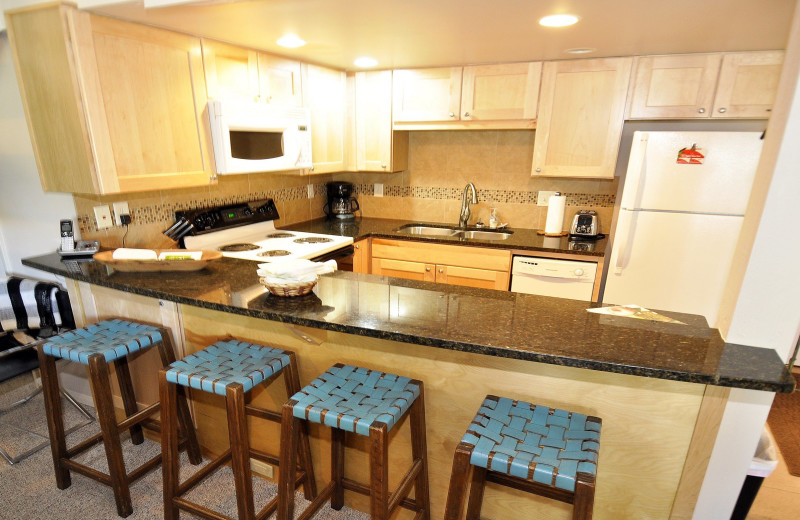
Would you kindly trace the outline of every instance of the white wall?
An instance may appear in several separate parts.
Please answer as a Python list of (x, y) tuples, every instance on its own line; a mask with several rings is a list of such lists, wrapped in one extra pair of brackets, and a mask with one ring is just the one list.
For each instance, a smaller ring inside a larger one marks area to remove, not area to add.
[(58, 220), (66, 218), (76, 219), (72, 196), (68, 194), (43, 193), (23, 111), (7, 33), (0, 33), (0, 130), (0, 209), (0, 249), (3, 271), (7, 273), (54, 279), (46, 273), (26, 267), (21, 264), (21, 258), (53, 252), (59, 245), (59, 233)]

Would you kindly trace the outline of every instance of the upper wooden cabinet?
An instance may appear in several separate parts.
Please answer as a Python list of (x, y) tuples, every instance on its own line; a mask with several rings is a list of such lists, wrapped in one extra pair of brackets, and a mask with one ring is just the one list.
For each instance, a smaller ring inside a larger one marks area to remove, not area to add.
[(302, 102), (300, 62), (212, 40), (202, 39), (202, 45), (208, 97), (215, 99), (243, 99), (287, 106), (301, 106)]
[(403, 70), (394, 70), (393, 117), (396, 128), (419, 129), (444, 128), (533, 128), (536, 116), (541, 68), (541, 62), (462, 67)]
[(355, 167), (356, 171), (393, 172), (405, 170), (408, 166), (408, 147), (409, 139), (408, 132), (392, 130), (392, 71), (375, 71), (373, 72), (358, 72), (353, 75), (355, 117), (354, 140)]
[(311, 174), (318, 174), (345, 171), (346, 101), (346, 77), (344, 72), (309, 64), (302, 64), (302, 88), (304, 105), (311, 110), (312, 154), (312, 163)]
[(632, 62), (632, 58), (606, 58), (601, 59), (546, 62), (543, 69), (538, 122), (534, 144), (532, 175), (595, 178), (613, 178), (623, 124), (625, 104)]
[(206, 92), (199, 38), (92, 15), (69, 6), (50, 4), (42, 8), (29, 8), (7, 13), (7, 24), (24, 107), (42, 184), (45, 191), (100, 194), (206, 185), (215, 177), (209, 148), (211, 143), (206, 113)]
[(634, 119), (730, 118), (767, 118), (772, 108), (783, 61), (783, 52), (778, 51), (720, 54), (704, 54), (636, 57), (636, 72), (632, 87), (629, 118)]

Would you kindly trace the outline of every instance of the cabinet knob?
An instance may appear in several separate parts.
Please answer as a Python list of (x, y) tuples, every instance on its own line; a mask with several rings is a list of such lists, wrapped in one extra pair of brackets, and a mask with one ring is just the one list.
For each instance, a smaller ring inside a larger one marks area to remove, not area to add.
[(540, 172), (541, 172), (541, 168), (537, 167), (535, 170), (537, 173)]
[(444, 269), (443, 271), (443, 268), (440, 268), (439, 271), (439, 273), (443, 273)]
[(448, 113), (449, 117), (454, 118), (455, 116), (454, 112), (450, 112)]
[(767, 108), (766, 110), (767, 112), (771, 112), (773, 110), (771, 108)]
[(718, 109), (719, 113), (725, 113), (727, 111), (726, 108), (723, 107)]
[(464, 117), (470, 117), (470, 113), (469, 112), (465, 112), (464, 115)]
[(700, 113), (705, 113), (705, 109), (703, 108), (699, 108), (698, 111)]
[(315, 167), (313, 165), (310, 167), (310, 171), (314, 171)]
[(387, 168), (387, 164), (382, 163), (381, 166), (382, 169), (386, 169)]
[(354, 247), (355, 249), (359, 249), (360, 247), (359, 243), (358, 245), (357, 243)]
[(426, 267), (426, 272), (430, 272), (431, 268), (430, 267)]

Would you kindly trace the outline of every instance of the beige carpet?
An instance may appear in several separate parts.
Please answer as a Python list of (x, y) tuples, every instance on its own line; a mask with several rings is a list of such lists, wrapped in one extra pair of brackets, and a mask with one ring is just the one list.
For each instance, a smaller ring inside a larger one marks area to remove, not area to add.
[[(49, 448), (45, 448), (22, 462), (12, 466), (0, 460), (0, 520), (106, 520), (118, 518), (112, 492), (108, 487), (73, 472), (71, 487), (65, 490), (56, 489)], [(46, 425), (41, 394), (14, 413), (13, 418), (6, 415), (0, 416), (0, 435), (0, 441), (9, 452), (16, 453), (31, 441), (22, 435), (22, 442), (15, 442), (13, 436), (19, 433), (21, 428), (38, 430), (46, 435)], [(236, 517), (236, 504), (233, 494), (233, 480), (230, 468), (224, 466), (186, 497), (229, 516)], [(163, 518), (161, 471), (155, 470), (132, 485), (131, 490), (134, 512), (127, 518), (131, 520), (147, 520)], [(129, 470), (147, 460), (157, 453), (161, 446), (148, 440), (136, 447), (126, 438), (123, 444), (126, 464)], [(255, 508), (260, 509), (275, 495), (277, 487), (270, 482), (254, 477)], [(345, 508), (341, 512), (325, 507), (314, 517), (323, 520), (367, 520), (369, 515)], [(107, 467), (102, 444), (81, 455), (80, 461), (102, 471)], [(100, 431), (96, 422), (75, 432), (68, 437), (68, 447)], [(13, 401), (16, 392), (24, 395), (30, 388), (14, 389), (4, 394), (5, 382), (0, 388), (0, 404)], [(180, 478), (184, 479), (196, 470), (182, 453)], [(302, 511), (308, 503), (297, 493), (297, 510)], [(72, 414), (70, 406), (65, 405), (65, 414)], [(186, 513), (181, 513), (181, 518), (196, 518)]]

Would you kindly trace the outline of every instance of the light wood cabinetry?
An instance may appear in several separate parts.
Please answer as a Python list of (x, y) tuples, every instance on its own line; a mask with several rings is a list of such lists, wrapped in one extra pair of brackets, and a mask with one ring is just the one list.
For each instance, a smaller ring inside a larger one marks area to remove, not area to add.
[(427, 281), (501, 290), (508, 290), (511, 254), (506, 250), (435, 244), (421, 242), (373, 239), (371, 254), (372, 274), (423, 281)]
[(214, 176), (206, 108), (206, 90), (199, 38), (92, 15), (69, 6), (51, 4), (44, 7), (21, 9), (7, 13), (7, 24), (24, 107), (42, 184), (45, 191), (99, 194), (207, 185)]
[(535, 123), (542, 64), (539, 62), (459, 67), (404, 70), (394, 70), (393, 115), (395, 128), (415, 129), (500, 128), (533, 128)]
[(606, 58), (602, 59), (546, 62), (543, 69), (539, 111), (533, 156), (532, 175), (593, 178), (613, 178), (623, 124), (625, 104), (632, 62), (632, 58)]
[(309, 64), (302, 64), (301, 69), (302, 77), (301, 81), (304, 105), (311, 110), (312, 154), (313, 165), (310, 173), (317, 174), (345, 171), (346, 101), (346, 78), (344, 72)]
[(392, 70), (370, 72), (358, 72), (354, 74), (354, 93), (355, 127), (354, 131), (355, 149), (355, 169), (359, 171), (390, 172), (402, 171), (408, 168), (408, 147), (409, 139), (408, 132), (392, 130)]
[(782, 67), (783, 51), (754, 52), (653, 56), (637, 57), (635, 78), (631, 86), (630, 119), (732, 118), (769, 118)]
[(354, 243), (353, 272), (365, 274), (369, 274), (371, 272), (370, 265), (370, 243), (369, 239), (363, 239)]
[(772, 51), (770, 52), (752, 52), (727, 54), (723, 57), (712, 114), (716, 118), (768, 118), (771, 113), (782, 69), (784, 51)]

